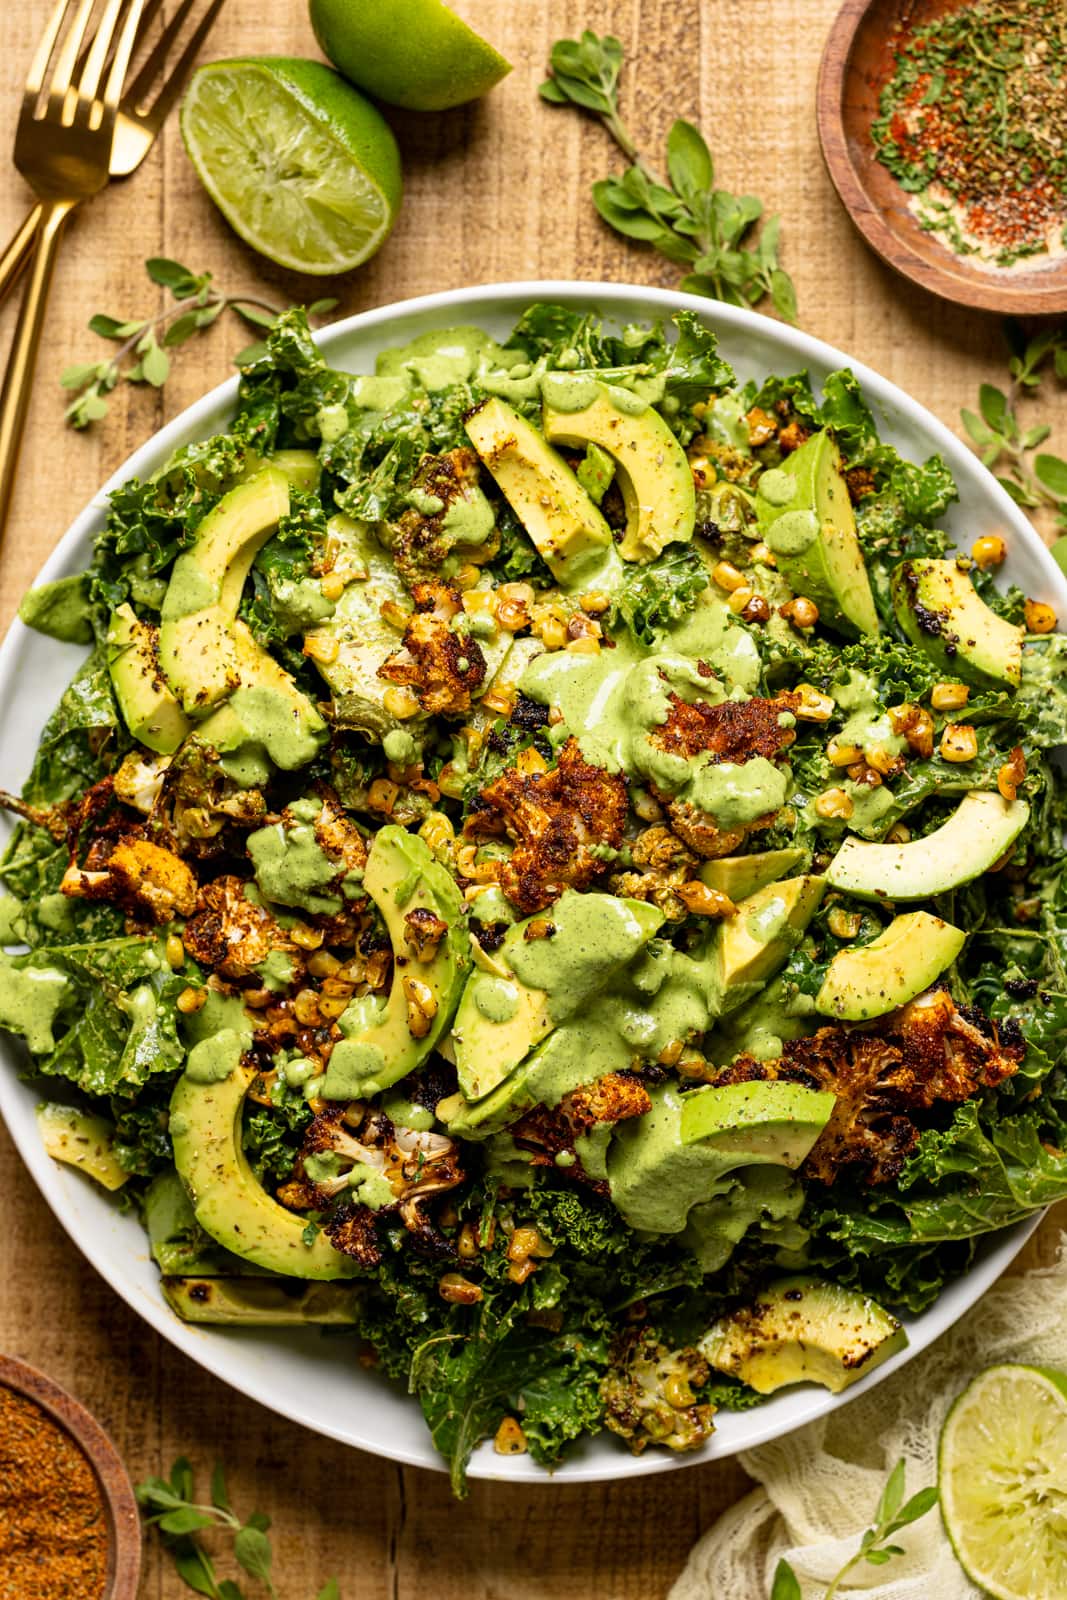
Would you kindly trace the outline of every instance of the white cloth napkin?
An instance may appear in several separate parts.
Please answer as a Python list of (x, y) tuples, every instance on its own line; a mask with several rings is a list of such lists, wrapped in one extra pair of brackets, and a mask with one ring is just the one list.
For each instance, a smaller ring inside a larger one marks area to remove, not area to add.
[[(889, 1469), (904, 1457), (908, 1495), (937, 1481), (937, 1446), (941, 1426), (953, 1401), (980, 1370), (1003, 1361), (1067, 1367), (1067, 1233), (1062, 1233), (1054, 1265), (1002, 1280), (931, 1348), (867, 1394), (827, 1417), (739, 1457), (744, 1468), (761, 1485), (724, 1514), (698, 1542), (667, 1600), (762, 1600), (769, 1595), (777, 1561), (785, 1555), (799, 1578), (805, 1600), (820, 1598), (829, 1581), (856, 1549), (860, 1535), (870, 1522)], [(958, 1568), (936, 1510), (894, 1537), (906, 1553), (881, 1567), (863, 1564), (854, 1569), (841, 1595), (863, 1595), (866, 1600), (981, 1600), (981, 1595)]]

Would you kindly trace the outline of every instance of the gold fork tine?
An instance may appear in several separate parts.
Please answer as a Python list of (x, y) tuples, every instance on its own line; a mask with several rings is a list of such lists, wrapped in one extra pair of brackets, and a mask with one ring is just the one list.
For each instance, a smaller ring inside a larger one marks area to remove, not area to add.
[(168, 115), (184, 85), (201, 47), (223, 7), (224, 0), (214, 0), (193, 33), (186, 47), (172, 67), (157, 98), (145, 116), (153, 127), (158, 127)]
[[(106, 127), (114, 123), (141, 20), (142, 5), (139, 0), (130, 7), (119, 35), (104, 91), (104, 103), (101, 124)], [(116, 13), (125, 0), (114, 0)]]
[(133, 82), (128, 86), (124, 97), (126, 104), (132, 108), (139, 108), (147, 97), (148, 92), (165, 62), (167, 55), (195, 4), (195, 0), (184, 0), (171, 19), (148, 57), (140, 68)]
[(58, 0), (33, 57), (27, 76), (24, 100), (24, 106), (35, 107), (44, 80), (44, 76), (67, 11), (73, 0)]
[[(71, 90), (76, 62), (94, 6), (95, 0), (81, 0), (79, 8), (67, 31), (57, 57), (51, 82), (46, 113), (47, 117), (69, 121), (68, 109), (65, 103)], [(71, 116), (74, 108), (69, 107)]]
[[(96, 100), (107, 57), (112, 53), (112, 45), (116, 43), (116, 25), (125, 0), (108, 0), (101, 21), (88, 51), (83, 54), (83, 64), (77, 84), (77, 90), (82, 116), (86, 115), (84, 109)], [(77, 72), (79, 61), (73, 70)]]

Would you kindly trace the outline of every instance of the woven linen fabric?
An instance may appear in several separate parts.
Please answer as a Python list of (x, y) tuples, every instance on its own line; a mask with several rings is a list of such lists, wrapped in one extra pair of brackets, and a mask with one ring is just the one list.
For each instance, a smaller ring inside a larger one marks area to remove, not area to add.
[[(865, 1395), (789, 1435), (741, 1455), (741, 1464), (760, 1486), (722, 1516), (698, 1542), (667, 1600), (766, 1600), (779, 1557), (787, 1557), (799, 1579), (805, 1600), (819, 1600), (833, 1576), (856, 1550), (894, 1463), (905, 1459), (907, 1495), (936, 1482), (939, 1431), (952, 1404), (975, 1375), (993, 1364), (1017, 1362), (1067, 1367), (1067, 1235), (1060, 1234), (1055, 1264), (1020, 1277), (1001, 1278), (977, 1305), (927, 1351)], [(882, 1567), (862, 1564), (852, 1570), (841, 1594), (883, 1600), (979, 1600), (982, 1596), (958, 1567), (936, 1510), (894, 1537), (906, 1552)]]

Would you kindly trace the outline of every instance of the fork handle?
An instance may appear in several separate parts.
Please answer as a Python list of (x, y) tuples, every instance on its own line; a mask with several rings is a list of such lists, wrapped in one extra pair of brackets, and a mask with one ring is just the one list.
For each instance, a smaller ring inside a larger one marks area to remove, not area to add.
[(44, 208), (39, 201), (30, 211), (22, 225), (14, 235), (0, 259), (0, 304), (5, 300), (28, 261), (34, 240), (41, 221)]
[(33, 253), (29, 279), (16, 326), (0, 396), (0, 534), (4, 532), (15, 480), (18, 459), (40, 339), (44, 323), (48, 294), (63, 226), (75, 202), (65, 200), (45, 202)]

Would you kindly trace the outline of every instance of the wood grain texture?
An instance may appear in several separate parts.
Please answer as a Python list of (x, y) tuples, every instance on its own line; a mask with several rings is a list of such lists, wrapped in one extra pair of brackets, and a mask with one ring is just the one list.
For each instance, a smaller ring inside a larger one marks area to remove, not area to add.
[[(885, 372), (953, 426), (980, 381), (1000, 377), (1004, 350), (997, 321), (938, 301), (892, 274), (858, 239), (824, 172), (813, 115), (816, 72), (835, 0), (467, 0), (459, 8), (506, 52), (516, 69), (485, 103), (431, 118), (390, 114), (406, 157), (407, 197), (396, 232), (372, 264), (334, 286), (341, 314), (452, 285), (543, 276), (611, 279), (668, 286), (678, 280), (672, 266), (619, 240), (598, 222), (588, 185), (618, 163), (606, 134), (536, 98), (550, 42), (585, 26), (618, 33), (640, 70), (627, 75), (624, 108), (651, 151), (658, 151), (675, 115), (699, 119), (714, 149), (722, 184), (759, 193), (784, 219), (785, 259), (797, 282), (803, 326)], [(344, 1600), (536, 1600), (641, 1600), (665, 1595), (694, 1539), (747, 1485), (732, 1460), (629, 1483), (529, 1490), (479, 1483), (459, 1508), (439, 1475), (400, 1468), (315, 1437), (244, 1401), (170, 1349), (113, 1295), (54, 1222), (0, 1129), (0, 1190), (6, 1201), (0, 1244), (0, 1348), (44, 1368), (91, 1406), (119, 1445), (136, 1480), (186, 1451), (206, 1469), (217, 1455), (230, 1464), (235, 1502), (273, 1515), (280, 1591), (290, 1600), (310, 1599), (327, 1575), (339, 1574)], [(160, 253), (215, 272), (219, 282), (286, 299), (327, 292), (265, 265), (238, 242), (201, 192), (172, 124), (143, 168), (74, 220), (58, 270), (12, 520), (0, 560), (0, 628), (71, 518), (117, 465), (161, 423), (228, 374), (228, 357), (248, 340), (241, 328), (223, 327), (180, 352), (165, 392), (121, 390), (105, 423), (84, 436), (63, 429), (58, 374), (94, 349), (84, 325), (92, 311), (147, 312), (158, 300), (143, 274), (143, 258)], [(208, 54), (316, 53), (302, 0), (228, 0)], [(0, 150), (10, 144), (21, 80), (50, 0), (0, 6)], [(141, 1592), (152, 1600), (178, 1600), (183, 1591), (152, 1547)], [(0, 233), (19, 222), (26, 196), (13, 172), (0, 185)], [(0, 320), (0, 349), (10, 329), (10, 308)]]

